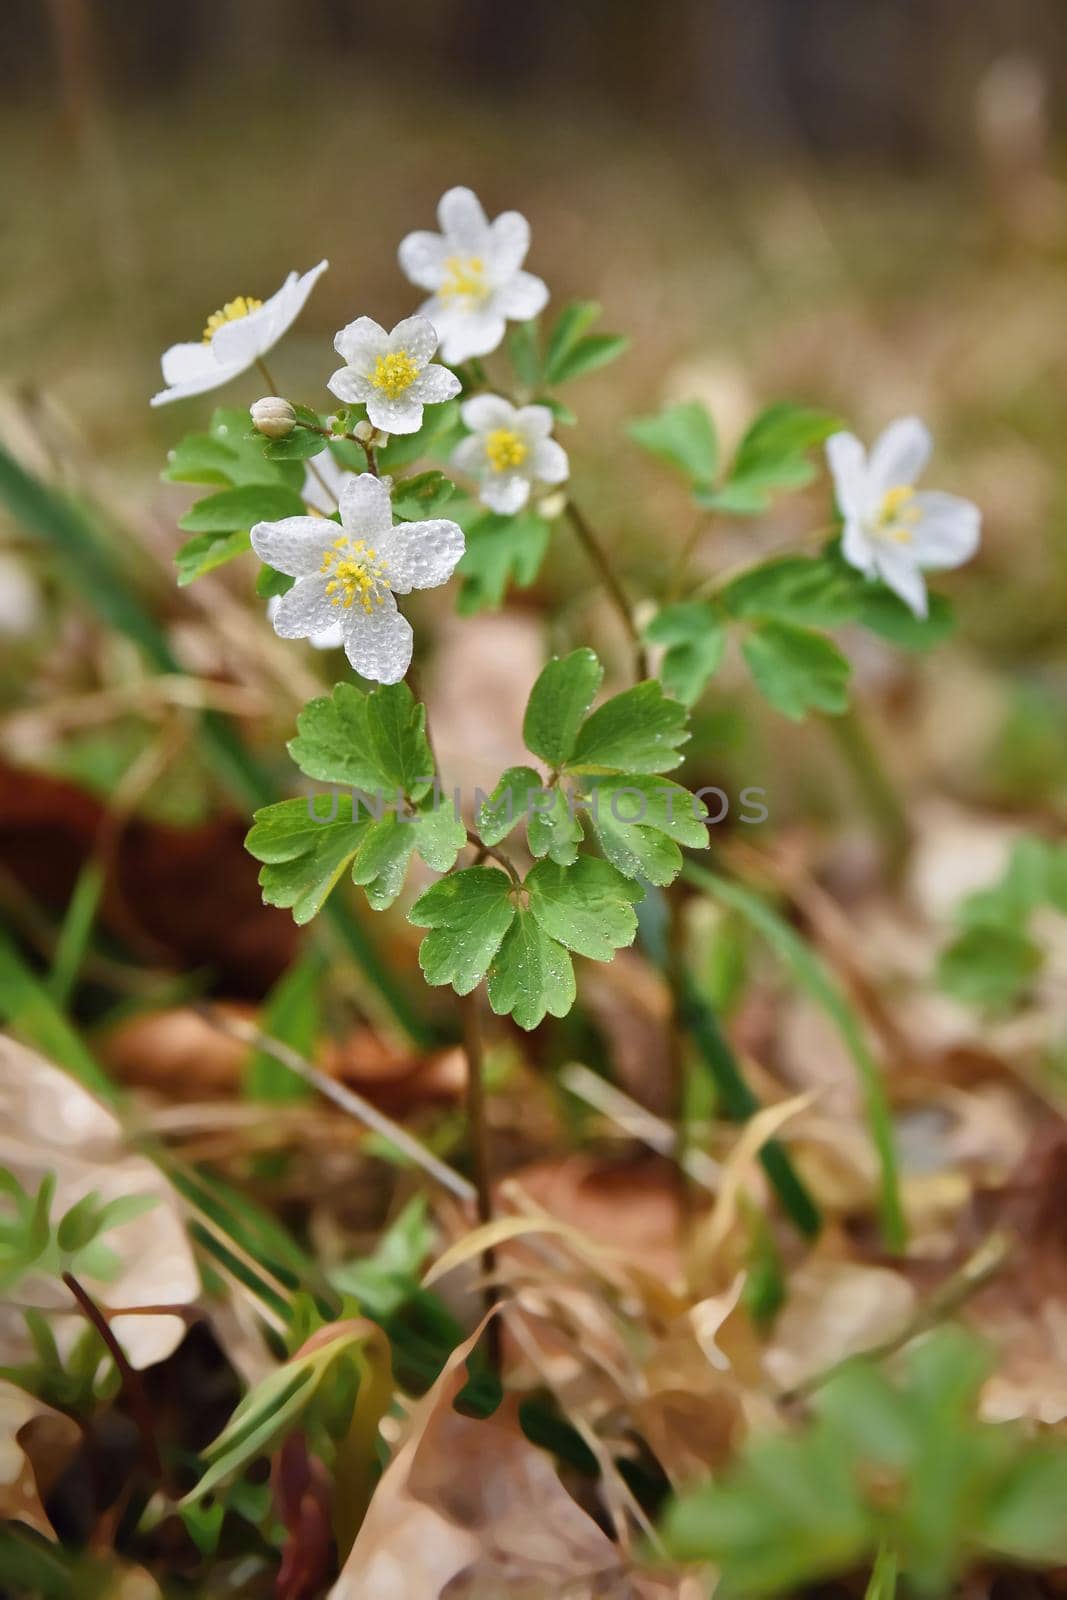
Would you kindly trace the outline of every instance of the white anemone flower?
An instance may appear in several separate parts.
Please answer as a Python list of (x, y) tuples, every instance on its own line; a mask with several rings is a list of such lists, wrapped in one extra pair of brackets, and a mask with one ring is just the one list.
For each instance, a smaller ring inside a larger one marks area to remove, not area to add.
[[(301, 494), (306, 504), (327, 518), (337, 509), (344, 480), (354, 475), (341, 466), (330, 449), (323, 450), (311, 461), (305, 463), (305, 474)], [(309, 643), (317, 650), (339, 649), (343, 644), (343, 631), (339, 621), (334, 621), (322, 630), (309, 636)], [(273, 624), (282, 597), (275, 595), (267, 603), (267, 619)]]
[(455, 522), (439, 520), (393, 524), (390, 496), (386, 485), (369, 473), (347, 475), (340, 488), (341, 526), (317, 515), (258, 523), (251, 531), (251, 543), (261, 560), (298, 581), (280, 600), (272, 624), (282, 638), (313, 638), (339, 620), (346, 654), (357, 674), (382, 683), (399, 682), (408, 670), (412, 653), (412, 627), (397, 609), (394, 595), (439, 586), (448, 580), (464, 551), (464, 535)]
[(219, 388), (254, 365), (282, 338), (301, 311), (315, 283), (329, 265), (325, 259), (301, 276), (292, 271), (281, 288), (265, 302), (241, 294), (210, 315), (200, 341), (175, 344), (164, 353), (160, 362), (166, 388), (152, 397), (151, 405), (158, 406)]
[(424, 405), (444, 402), (459, 393), (462, 384), (446, 367), (431, 362), (439, 341), (436, 329), (427, 318), (417, 315), (399, 322), (389, 334), (370, 317), (360, 317), (336, 334), (335, 347), (347, 364), (330, 377), (327, 387), (344, 402), (365, 404), (369, 421), (384, 433), (413, 434), (421, 427)]
[(455, 187), (443, 195), (437, 208), (441, 232), (417, 231), (406, 236), (397, 251), (402, 270), (412, 283), (433, 292), (421, 309), (431, 318), (441, 337), (443, 358), (452, 363), (490, 354), (503, 340), (507, 320), (527, 321), (540, 313), (550, 296), (543, 280), (521, 269), (531, 242), (528, 220), (516, 211), (503, 212), (490, 224), (476, 195), (469, 188)]
[(452, 464), (480, 480), (480, 500), (494, 511), (506, 515), (516, 513), (526, 505), (534, 482), (552, 485), (564, 482), (570, 473), (567, 453), (550, 435), (554, 421), (550, 408), (536, 404), (517, 408), (502, 397), (485, 394), (466, 400), (461, 407), (462, 420), (472, 432), (453, 451)]
[(981, 513), (973, 503), (949, 493), (919, 490), (914, 487), (933, 449), (931, 434), (917, 417), (896, 420), (886, 428), (868, 453), (852, 433), (839, 432), (827, 439), (826, 452), (844, 525), (841, 551), (848, 562), (868, 576), (881, 578), (919, 618), (927, 616), (928, 600), (923, 571), (954, 569), (972, 558), (980, 543)]

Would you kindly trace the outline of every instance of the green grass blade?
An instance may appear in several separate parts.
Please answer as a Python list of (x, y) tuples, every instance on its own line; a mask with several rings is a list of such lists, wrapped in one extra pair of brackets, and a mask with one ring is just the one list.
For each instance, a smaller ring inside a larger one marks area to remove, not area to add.
[(13, 941), (0, 930), (0, 1021), (28, 1043), (69, 1072), (86, 1088), (112, 1104), (117, 1098), (116, 1088), (57, 1006), (49, 992), (22, 960)]

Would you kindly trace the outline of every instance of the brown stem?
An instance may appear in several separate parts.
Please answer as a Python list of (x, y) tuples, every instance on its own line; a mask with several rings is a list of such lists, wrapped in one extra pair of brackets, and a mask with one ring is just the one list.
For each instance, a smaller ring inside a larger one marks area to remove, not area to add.
[[(494, 1219), (489, 1162), (485, 1088), (484, 1083), (484, 1054), (480, 1023), (478, 994), (476, 990), (460, 1000), (464, 1034), (464, 1047), (467, 1060), (467, 1108), (472, 1166), (477, 1198), (477, 1212), (480, 1225), (486, 1225)], [(484, 1308), (488, 1316), (498, 1301), (495, 1251), (490, 1245), (482, 1252), (481, 1266), (484, 1279)], [(494, 1371), (500, 1371), (500, 1327), (498, 1318), (492, 1317), (487, 1327), (487, 1347)]]
[(468, 843), (474, 846), (478, 852), (479, 860), (487, 858), (492, 859), (508, 873), (514, 887), (521, 887), (522, 880), (517, 868), (506, 854), (497, 848), (485, 845), (474, 830), (466, 829)]
[(61, 1276), (86, 1318), (97, 1331), (114, 1361), (136, 1425), (140, 1434), (144, 1463), (150, 1475), (157, 1481), (162, 1479), (162, 1463), (155, 1432), (151, 1409), (139, 1374), (130, 1364), (107, 1319), (72, 1273), (67, 1271)]
[(635, 676), (639, 681), (650, 676), (647, 651), (633, 615), (627, 595), (601, 542), (582, 512), (573, 500), (568, 500), (566, 510), (569, 519), (592, 564), (596, 567), (629, 638), (633, 651)]

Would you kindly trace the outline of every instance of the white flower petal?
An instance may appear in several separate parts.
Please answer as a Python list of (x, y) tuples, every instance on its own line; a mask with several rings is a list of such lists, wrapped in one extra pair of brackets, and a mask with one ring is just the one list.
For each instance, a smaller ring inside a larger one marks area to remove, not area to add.
[(336, 397), (349, 404), (361, 404), (378, 392), (363, 372), (352, 366), (346, 366), (333, 373), (327, 382), (327, 387)]
[(842, 431), (831, 435), (826, 442), (826, 456), (833, 480), (838, 508), (845, 519), (861, 519), (869, 513), (871, 496), (869, 491), (866, 451), (860, 440), (850, 432)]
[(895, 487), (913, 484), (925, 467), (932, 448), (932, 438), (924, 424), (917, 417), (907, 417), (894, 422), (887, 427), (872, 447), (869, 459), (869, 474), (875, 493), (882, 494)]
[(416, 400), (423, 404), (432, 404), (444, 402), (452, 398), (460, 392), (462, 386), (458, 378), (446, 367), (431, 362), (412, 383), (406, 392), (412, 400)]
[(454, 187), (443, 195), (438, 206), (438, 220), (450, 246), (456, 247), (450, 253), (458, 252), (469, 255), (484, 256), (486, 248), (489, 225), (484, 211), (476, 195), (468, 187)]
[(515, 415), (515, 424), (528, 443), (534, 443), (549, 436), (552, 431), (555, 419), (550, 408), (542, 405), (528, 405), (519, 409)]
[(381, 392), (370, 387), (365, 399), (368, 418), (373, 426), (385, 432), (396, 434), (416, 433), (422, 425), (423, 409), (422, 403), (410, 397), (410, 390), (392, 400)]
[(379, 479), (369, 472), (360, 474), (348, 474), (341, 486), (339, 503), (342, 525), (346, 531), (367, 539), (380, 540), (392, 527), (392, 510), (389, 490)]
[(869, 576), (875, 573), (875, 565), (872, 542), (859, 518), (854, 516), (848, 516), (844, 526), (841, 548), (844, 559), (853, 567)]
[(213, 336), (212, 346), (221, 361), (242, 360), (250, 363), (270, 350), (284, 335), (300, 313), (315, 284), (329, 263), (325, 260), (301, 275), (291, 272), (280, 289), (266, 301), (262, 307), (245, 317), (223, 324)]
[(520, 472), (510, 471), (502, 473), (490, 473), (483, 479), (479, 497), (482, 502), (500, 515), (513, 515), (527, 504), (530, 493), (530, 482), (528, 477)]
[(398, 258), (401, 269), (410, 281), (420, 287), (431, 290), (437, 289), (443, 281), (445, 274), (444, 262), (452, 252), (448, 241), (439, 234), (426, 231), (415, 231), (406, 236), (398, 248)]
[[(314, 649), (323, 650), (340, 648), (343, 643), (343, 632), (339, 622), (334, 622), (322, 631), (309, 636), (309, 641)], [(276, 595), (267, 602), (267, 616), (272, 625), (281, 602), (281, 597)]]
[(441, 339), (440, 354), (443, 361), (451, 365), (492, 353), (503, 340), (506, 329), (505, 317), (491, 307), (470, 311), (447, 307), (436, 299), (428, 303), (425, 308), (432, 317)]
[(323, 631), (337, 620), (338, 609), (326, 594), (327, 575), (317, 573), (301, 579), (281, 597), (273, 622), (276, 633), (283, 638), (305, 638)]
[(543, 439), (535, 445), (530, 461), (530, 471), (533, 477), (547, 484), (558, 484), (566, 480), (569, 475), (569, 463), (566, 451), (553, 439)]
[(530, 242), (530, 228), (527, 219), (517, 211), (509, 211), (498, 216), (489, 227), (487, 254), (487, 264), (491, 280), (501, 284), (518, 272), (528, 251)]
[(487, 463), (484, 436), (478, 433), (473, 433), (460, 441), (452, 452), (451, 463), (460, 471), (476, 476), (486, 469)]
[(364, 373), (372, 368), (377, 358), (389, 349), (389, 336), (384, 328), (369, 317), (362, 316), (347, 325), (335, 334), (334, 347), (348, 365)]
[(898, 595), (917, 617), (925, 619), (928, 609), (926, 585), (921, 572), (916, 565), (913, 556), (906, 545), (893, 545), (886, 541), (879, 541), (874, 551), (875, 563), (878, 574), (890, 589)]
[(923, 514), (913, 530), (913, 548), (918, 566), (933, 570), (944, 570), (960, 566), (972, 558), (979, 546), (981, 534), (981, 512), (977, 506), (961, 497), (939, 491), (924, 491), (916, 494), (915, 501)]
[(390, 588), (398, 593), (405, 594), (411, 590), (432, 588), (447, 582), (464, 552), (465, 542), (463, 532), (456, 523), (444, 518), (420, 522), (398, 523), (379, 542), (379, 553), (386, 563), (386, 578)]
[(318, 570), (325, 550), (336, 536), (336, 524), (322, 517), (296, 516), (272, 522), (260, 522), (252, 528), (250, 537), (254, 551), (263, 562), (286, 575), (299, 578)]
[(342, 485), (349, 473), (337, 460), (331, 450), (327, 448), (305, 464), (305, 471), (301, 494), (306, 504), (320, 511), (325, 515), (329, 515), (337, 508)]
[(388, 344), (391, 351), (404, 351), (421, 367), (425, 367), (435, 353), (438, 343), (438, 333), (432, 322), (424, 316), (417, 314), (398, 323), (389, 335)]
[(464, 425), (474, 432), (487, 432), (502, 428), (515, 428), (520, 415), (512, 404), (502, 397), (491, 394), (478, 394), (463, 402), (460, 413)]
[(210, 346), (201, 342), (194, 344), (182, 344), (171, 347), (163, 357), (165, 382), (169, 385), (151, 398), (150, 404), (155, 407), (207, 392), (222, 386), (245, 370), (245, 364), (222, 365), (215, 359)]
[(494, 297), (494, 306), (504, 316), (512, 320), (525, 321), (539, 314), (549, 300), (549, 291), (543, 280), (528, 272), (520, 271), (498, 289)]
[(355, 671), (366, 678), (386, 684), (401, 681), (411, 662), (413, 637), (411, 626), (399, 612), (392, 594), (387, 592), (381, 604), (368, 613), (359, 606), (353, 606), (342, 614), (345, 653)]

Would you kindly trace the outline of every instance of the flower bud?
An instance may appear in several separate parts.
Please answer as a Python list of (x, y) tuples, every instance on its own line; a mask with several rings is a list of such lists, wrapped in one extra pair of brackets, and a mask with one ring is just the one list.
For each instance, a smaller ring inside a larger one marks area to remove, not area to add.
[(279, 440), (288, 436), (293, 430), (296, 424), (296, 413), (291, 403), (282, 397), (270, 396), (256, 401), (250, 408), (251, 419), (256, 430), (272, 440)]

